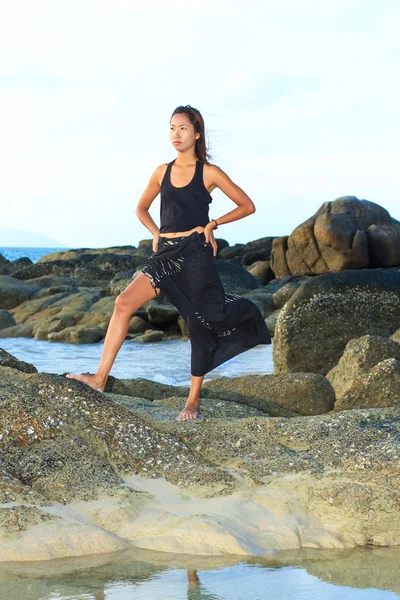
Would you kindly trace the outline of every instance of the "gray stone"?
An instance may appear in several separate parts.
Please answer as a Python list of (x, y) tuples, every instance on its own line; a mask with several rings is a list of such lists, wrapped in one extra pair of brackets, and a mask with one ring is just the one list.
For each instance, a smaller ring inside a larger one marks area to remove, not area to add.
[(269, 332), (272, 337), (274, 337), (275, 333), (275, 329), (277, 321), (278, 321), (279, 315), (282, 309), (279, 309), (273, 312), (265, 318), (265, 322), (267, 326)]
[(9, 367), (25, 373), (36, 373), (37, 369), (31, 364), (20, 360), (15, 357), (6, 351), (0, 348), (0, 367)]
[(96, 343), (102, 340), (105, 336), (105, 332), (103, 328), (99, 326), (85, 326), (77, 325), (75, 326), (67, 327), (61, 331), (48, 333), (47, 338), (49, 341), (58, 342), (66, 342), (78, 344), (85, 344)]
[(395, 331), (400, 320), (400, 272), (381, 269), (369, 269), (338, 272), (313, 278), (305, 282), (284, 306), (276, 324), (273, 350), (275, 373), (308, 372), (327, 374), (338, 362), (348, 341), (368, 334), (389, 337)]
[(390, 339), (379, 336), (368, 335), (351, 340), (347, 343), (343, 354), (338, 363), (326, 376), (335, 391), (336, 400), (339, 400), (360, 378), (368, 373), (370, 369), (380, 362), (389, 358), (395, 358), (400, 361), (400, 344)]
[(151, 331), (146, 330), (146, 331), (143, 335), (139, 335), (134, 338), (135, 343), (136, 342), (143, 343), (147, 343), (158, 342), (163, 340), (165, 335), (163, 331), (157, 331), (159, 330)]
[(6, 310), (0, 309), (0, 330), (16, 325), (16, 323), (12, 315)]
[[(248, 404), (262, 409), (263, 402), (272, 402), (287, 410), (304, 415), (313, 415), (327, 413), (333, 408), (335, 400), (334, 390), (328, 381), (321, 375), (306, 373), (290, 373), (285, 375), (253, 375), (237, 377), (222, 377), (205, 383), (204, 387), (217, 390), (230, 390), (239, 392), (248, 396)], [(268, 410), (267, 403), (264, 408)]]
[(354, 383), (336, 402), (334, 407), (335, 411), (364, 408), (400, 407), (400, 361), (393, 358), (389, 358), (380, 362), (369, 370), (369, 372), (358, 379)]
[(283, 307), (296, 291), (301, 287), (301, 283), (297, 281), (290, 281), (285, 284), (278, 290), (274, 293), (273, 298), (275, 307), (279, 309)]
[(40, 289), (39, 287), (16, 279), (7, 275), (0, 275), (0, 309), (10, 309), (17, 306), (26, 300), (32, 298)]

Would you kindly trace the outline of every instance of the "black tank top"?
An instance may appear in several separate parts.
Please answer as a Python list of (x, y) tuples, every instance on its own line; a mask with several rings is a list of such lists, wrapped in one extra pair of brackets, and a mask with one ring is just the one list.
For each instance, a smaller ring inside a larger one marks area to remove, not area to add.
[(204, 163), (197, 160), (194, 177), (190, 183), (185, 186), (177, 188), (171, 184), (170, 175), (172, 165), (176, 159), (167, 164), (168, 165), (161, 184), (160, 221), (160, 233), (186, 231), (194, 228), (198, 226), (205, 226), (209, 221), (209, 205), (212, 201), (212, 197), (205, 187), (203, 179), (203, 171)]

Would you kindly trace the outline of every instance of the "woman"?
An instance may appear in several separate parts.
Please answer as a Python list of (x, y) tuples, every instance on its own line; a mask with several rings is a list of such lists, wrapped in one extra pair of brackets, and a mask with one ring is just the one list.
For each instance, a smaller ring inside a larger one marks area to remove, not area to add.
[[(173, 112), (170, 123), (170, 139), (177, 152), (177, 158), (167, 164), (160, 165), (154, 172), (137, 205), (136, 213), (140, 221), (153, 234), (152, 254), (141, 272), (116, 299), (114, 311), (109, 324), (99, 367), (96, 375), (68, 374), (68, 378), (76, 379), (99, 391), (104, 391), (108, 375), (118, 351), (126, 337), (130, 318), (144, 304), (162, 293), (177, 308), (187, 324), (191, 348), (191, 387), (185, 406), (178, 416), (178, 421), (198, 418), (200, 388), (205, 374), (232, 357), (259, 344), (271, 344), (271, 339), (263, 318), (257, 306), (248, 299), (236, 294), (225, 292), (217, 270), (216, 260), (217, 246), (213, 231), (219, 226), (242, 218), (255, 212), (255, 206), (249, 197), (218, 167), (209, 163), (210, 155), (206, 148), (204, 122), (199, 110), (187, 105), (177, 107)], [(210, 194), (217, 186), (238, 206), (218, 219), (209, 219), (209, 205), (213, 199)], [(161, 192), (160, 229), (149, 214), (150, 205)]]

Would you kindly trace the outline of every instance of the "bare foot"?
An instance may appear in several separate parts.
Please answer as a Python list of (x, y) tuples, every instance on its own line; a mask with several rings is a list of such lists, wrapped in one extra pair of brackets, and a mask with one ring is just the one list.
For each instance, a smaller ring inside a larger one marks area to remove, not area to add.
[(186, 406), (180, 413), (178, 417), (177, 418), (178, 421), (194, 419), (198, 418), (198, 409), (193, 406)]
[(103, 392), (105, 388), (105, 384), (98, 377), (94, 375), (74, 374), (67, 374), (65, 378), (74, 379), (83, 383), (87, 385), (96, 391)]

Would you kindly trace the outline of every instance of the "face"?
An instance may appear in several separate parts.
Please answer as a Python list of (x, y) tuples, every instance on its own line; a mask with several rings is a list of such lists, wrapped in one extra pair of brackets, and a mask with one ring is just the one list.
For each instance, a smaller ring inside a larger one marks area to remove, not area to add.
[(171, 142), (176, 150), (183, 152), (195, 146), (196, 141), (200, 136), (200, 134), (196, 132), (187, 115), (183, 113), (181, 114), (175, 114), (172, 118), (170, 124), (170, 129), (169, 133)]

